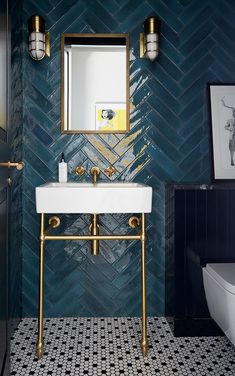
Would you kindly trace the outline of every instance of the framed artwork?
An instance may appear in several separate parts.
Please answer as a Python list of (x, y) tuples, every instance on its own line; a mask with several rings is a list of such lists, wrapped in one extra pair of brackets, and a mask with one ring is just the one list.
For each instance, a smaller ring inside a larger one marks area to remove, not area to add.
[(227, 182), (235, 180), (235, 84), (221, 84), (209, 84), (209, 97), (211, 120), (211, 132), (212, 154), (213, 180), (216, 181)]
[(112, 132), (122, 131), (126, 130), (126, 103), (122, 102), (96, 102), (95, 107), (95, 130), (98, 131), (114, 131)]

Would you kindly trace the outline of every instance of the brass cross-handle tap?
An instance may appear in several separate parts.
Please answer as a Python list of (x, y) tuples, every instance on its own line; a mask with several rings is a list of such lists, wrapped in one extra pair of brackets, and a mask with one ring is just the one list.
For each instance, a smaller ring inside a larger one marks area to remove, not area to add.
[(16, 168), (17, 170), (21, 170), (23, 169), (25, 165), (24, 162), (20, 161), (22, 162), (13, 162), (7, 161), (9, 162), (0, 162), (0, 167), (12, 168)]
[(82, 176), (86, 171), (86, 169), (82, 166), (77, 166), (75, 169), (76, 176), (77, 175)]
[(116, 169), (114, 166), (108, 166), (110, 167), (106, 168), (104, 172), (110, 177), (115, 174), (117, 170)]

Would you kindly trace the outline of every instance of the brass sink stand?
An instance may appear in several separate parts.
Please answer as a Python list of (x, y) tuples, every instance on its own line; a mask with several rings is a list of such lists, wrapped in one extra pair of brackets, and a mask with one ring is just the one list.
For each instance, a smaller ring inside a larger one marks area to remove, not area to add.
[(141, 213), (141, 219), (137, 217), (131, 217), (129, 220), (129, 225), (133, 228), (140, 226), (141, 230), (138, 235), (99, 235), (97, 220), (98, 216), (93, 214), (93, 222), (90, 228), (91, 235), (79, 235), (75, 236), (65, 235), (48, 235), (48, 230), (60, 226), (60, 219), (56, 216), (49, 218), (49, 225), (45, 230), (45, 214), (42, 212), (40, 220), (40, 236), (39, 238), (40, 242), (39, 265), (39, 292), (38, 327), (37, 356), (40, 360), (43, 355), (43, 315), (44, 285), (44, 251), (45, 241), (52, 240), (91, 240), (93, 253), (94, 255), (98, 254), (99, 240), (139, 240), (141, 243), (141, 284), (142, 292), (141, 290), (142, 302), (142, 337), (140, 343), (143, 355), (146, 356), (148, 351), (147, 326), (147, 316), (146, 293), (146, 213)]

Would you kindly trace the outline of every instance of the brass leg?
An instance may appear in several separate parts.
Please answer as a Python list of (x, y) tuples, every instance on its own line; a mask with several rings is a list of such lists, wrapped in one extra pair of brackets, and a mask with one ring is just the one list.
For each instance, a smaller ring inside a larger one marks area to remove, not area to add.
[[(92, 214), (91, 217), (91, 225), (90, 227), (91, 235), (96, 236), (94, 235), (99, 235), (99, 226), (98, 222), (99, 218), (98, 214)], [(91, 243), (91, 254), (95, 256), (99, 254), (99, 240), (92, 240)]]
[(44, 276), (44, 215), (42, 212), (41, 216), (40, 233), (40, 244), (39, 265), (39, 300), (38, 321), (38, 334), (37, 351), (37, 355), (38, 359), (41, 359), (43, 355), (43, 298)]
[(146, 240), (145, 219), (145, 215), (146, 214), (142, 213), (141, 222), (141, 273), (142, 295), (142, 333), (141, 346), (143, 355), (146, 356), (148, 351), (147, 326), (147, 314), (146, 293), (146, 243), (145, 245)]

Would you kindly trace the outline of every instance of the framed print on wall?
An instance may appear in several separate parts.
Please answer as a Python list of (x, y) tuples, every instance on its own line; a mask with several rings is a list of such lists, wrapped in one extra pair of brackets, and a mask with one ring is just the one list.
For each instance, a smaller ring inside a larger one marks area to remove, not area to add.
[(213, 180), (216, 181), (227, 182), (235, 180), (235, 84), (209, 84), (210, 114), (211, 112), (211, 138), (212, 148)]

